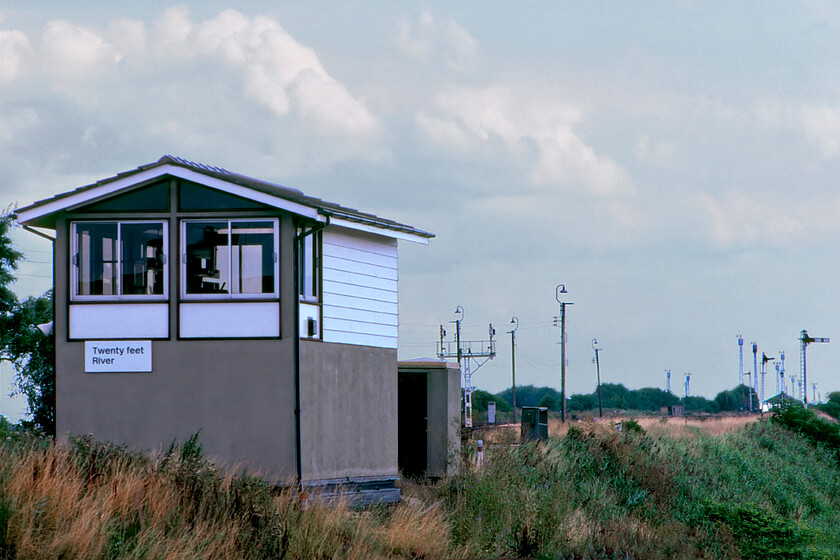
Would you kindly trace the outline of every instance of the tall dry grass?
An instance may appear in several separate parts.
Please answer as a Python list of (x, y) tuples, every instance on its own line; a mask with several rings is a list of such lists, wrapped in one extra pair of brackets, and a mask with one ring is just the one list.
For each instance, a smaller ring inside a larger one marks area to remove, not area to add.
[(408, 504), (357, 513), (344, 502), (332, 503), (311, 496), (304, 503), (292, 488), (274, 490), (252, 476), (221, 473), (192, 449), (179, 448), (162, 457), (143, 457), (115, 447), (88, 440), (76, 440), (75, 445), (25, 442), (0, 448), (0, 557), (28, 559), (159, 558), (163, 559), (342, 558), (447, 558), (458, 552), (450, 551), (448, 523), (440, 509)]

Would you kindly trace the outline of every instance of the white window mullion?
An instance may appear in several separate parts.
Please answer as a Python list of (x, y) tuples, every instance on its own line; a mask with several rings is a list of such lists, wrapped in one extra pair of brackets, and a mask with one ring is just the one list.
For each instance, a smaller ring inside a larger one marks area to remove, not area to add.
[(114, 295), (119, 298), (122, 294), (121, 286), (122, 278), (122, 242), (121, 238), (122, 234), (122, 223), (117, 221), (117, 234), (115, 256), (116, 277), (115, 284), (115, 291)]

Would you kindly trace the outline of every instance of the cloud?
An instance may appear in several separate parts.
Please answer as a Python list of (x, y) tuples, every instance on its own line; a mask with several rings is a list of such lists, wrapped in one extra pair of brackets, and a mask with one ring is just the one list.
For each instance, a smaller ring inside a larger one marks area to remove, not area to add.
[(461, 72), (470, 68), (477, 56), (479, 43), (472, 35), (451, 18), (442, 23), (435, 20), (429, 10), (424, 10), (417, 23), (413, 25), (406, 19), (401, 20), (398, 25), (398, 34), (395, 41), (398, 48), (413, 58), (427, 62), (441, 62), (447, 68), (453, 71)]
[(648, 135), (643, 135), (638, 138), (634, 150), (636, 158), (641, 162), (649, 164), (661, 164), (666, 162), (672, 157), (675, 152), (675, 146), (670, 143), (659, 141), (661, 142), (652, 141)]
[(312, 124), (323, 134), (358, 137), (375, 136), (380, 130), (379, 122), (360, 100), (353, 97), (345, 86), (329, 75), (314, 50), (298, 42), (273, 19), (259, 16), (251, 19), (236, 10), (227, 10), (195, 26), (190, 20), (188, 12), (183, 8), (170, 8), (156, 24), (157, 43), (164, 45), (168, 52), (184, 58), (213, 57), (242, 72), (244, 89), (247, 96), (280, 117), (286, 117), (294, 112), (303, 120)]
[(46, 24), (41, 37), (42, 44), (40, 53), (43, 66), (47, 71), (67, 77), (89, 76), (104, 70), (120, 61), (121, 56), (112, 45), (101, 36), (89, 30), (62, 20), (52, 20)]
[(135, 60), (142, 58), (148, 47), (146, 26), (142, 21), (125, 18), (120, 18), (109, 22), (107, 36), (122, 60), (126, 59)]
[(324, 168), (345, 160), (371, 161), (385, 158), (381, 139), (383, 126), (362, 100), (326, 70), (315, 50), (292, 37), (272, 18), (227, 10), (208, 18), (194, 21), (186, 7), (173, 7), (149, 20), (115, 18), (102, 30), (55, 18), (36, 30), (0, 29), (0, 106), (4, 115), (32, 113), (40, 117), (0, 123), (0, 145), (33, 158), (42, 148), (34, 138), (48, 137), (52, 146), (62, 152), (53, 162), (80, 161), (86, 153), (107, 145), (114, 154), (141, 151), (157, 158), (163, 150), (193, 157), (215, 159), (227, 155), (230, 138), (239, 137), (240, 151), (294, 174), (304, 168)]
[(699, 194), (695, 200), (705, 214), (714, 241), (722, 248), (738, 248), (764, 245), (790, 247), (820, 236), (840, 233), (840, 225), (835, 218), (840, 212), (840, 196), (813, 201), (787, 200), (780, 197), (752, 195), (742, 190), (735, 190), (716, 196), (706, 193)]
[(840, 112), (835, 108), (826, 106), (818, 107), (803, 106), (799, 110), (798, 114), (800, 125), (809, 139), (818, 145), (824, 158), (833, 158), (840, 153)]
[(32, 49), (31, 45), (25, 34), (17, 30), (0, 31), (0, 82), (11, 81), (15, 79), (25, 67), (27, 57), (31, 55)]
[(421, 113), (417, 118), (417, 124), (429, 139), (447, 148), (465, 151), (478, 149), (496, 143), (501, 144), (509, 156), (530, 167), (532, 181), (541, 185), (570, 187), (577, 184), (592, 195), (605, 198), (625, 196), (633, 192), (632, 184), (626, 171), (610, 158), (600, 155), (579, 136), (575, 128), (582, 120), (582, 112), (577, 108), (551, 96), (544, 96), (529, 89), (518, 89), (502, 86), (493, 86), (482, 89), (457, 88), (437, 96), (435, 101), (437, 116)]
[(821, 156), (828, 161), (840, 155), (840, 109), (828, 104), (818, 106), (804, 103), (798, 104), (788, 104), (770, 100), (760, 100), (753, 103), (753, 114), (756, 120), (761, 126), (771, 129), (795, 131), (800, 133), (819, 149)]

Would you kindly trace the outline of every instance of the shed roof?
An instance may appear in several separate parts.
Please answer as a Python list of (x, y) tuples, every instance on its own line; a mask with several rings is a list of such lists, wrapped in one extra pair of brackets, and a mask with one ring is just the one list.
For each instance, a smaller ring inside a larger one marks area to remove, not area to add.
[(165, 155), (157, 161), (37, 202), (16, 211), (17, 218), (20, 223), (36, 227), (55, 228), (55, 219), (58, 214), (114, 195), (122, 191), (155, 178), (170, 175), (193, 181), (213, 188), (320, 221), (325, 221), (328, 217), (334, 224), (427, 244), (435, 235), (409, 225), (306, 195), (300, 190), (260, 180), (219, 167), (194, 162), (171, 155)]

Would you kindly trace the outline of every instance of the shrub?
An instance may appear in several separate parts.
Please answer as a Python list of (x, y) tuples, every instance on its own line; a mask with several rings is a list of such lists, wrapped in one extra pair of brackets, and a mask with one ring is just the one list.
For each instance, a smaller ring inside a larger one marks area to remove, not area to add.
[(832, 450), (840, 450), (840, 425), (819, 418), (814, 412), (797, 404), (791, 404), (778, 409), (771, 418), (772, 422), (800, 434), (815, 444), (823, 445)]
[(794, 521), (787, 519), (753, 505), (742, 505), (736, 506), (720, 504), (707, 505), (707, 515), (712, 522), (726, 524), (734, 537), (744, 560), (765, 560), (771, 558), (775, 560), (796, 560), (804, 558), (805, 546), (810, 543), (809, 532), (799, 527)]

